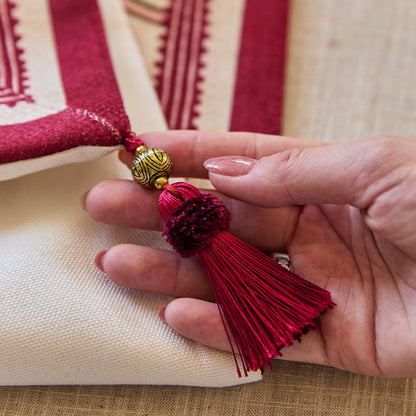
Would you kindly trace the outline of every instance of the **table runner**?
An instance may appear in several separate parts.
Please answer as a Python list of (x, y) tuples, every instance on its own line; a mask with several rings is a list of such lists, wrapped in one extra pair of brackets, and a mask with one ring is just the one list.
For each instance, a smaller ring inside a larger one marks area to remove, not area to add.
[[(122, 289), (107, 280), (93, 265), (94, 253), (118, 243), (127, 242), (166, 247), (157, 233), (118, 229), (95, 223), (79, 208), (79, 195), (101, 179), (129, 175), (113, 155), (97, 161), (90, 161), (118, 149), (131, 130), (140, 131), (166, 128), (165, 116), (170, 126), (195, 128), (202, 112), (196, 112), (195, 106), (207, 102), (202, 86), (207, 80), (199, 80), (190, 90), (198, 93), (190, 108), (181, 105), (174, 111), (189, 124), (179, 126), (172, 123), (173, 107), (164, 107), (161, 77), (168, 72), (160, 63), (168, 64), (163, 45), (166, 39), (158, 37), (152, 48), (163, 47), (158, 57), (159, 84), (153, 89), (131, 35), (121, 2), (114, 0), (43, 0), (35, 3), (20, 1), (0, 0), (2, 15), (2, 79), (10, 83), (3, 88), (0, 104), (0, 180), (0, 230), (0, 312), (1, 318), (0, 385), (53, 384), (171, 384), (205, 386), (224, 386), (250, 382), (262, 378), (259, 373), (238, 379), (232, 355), (210, 349), (178, 336), (157, 319), (157, 311), (168, 299), (153, 294)], [(227, 109), (229, 128), (238, 128), (238, 120), (248, 120), (249, 98), (235, 99), (236, 95), (247, 88), (247, 79), (237, 71), (236, 80), (229, 87)], [(234, 27), (234, 72), (247, 56), (238, 48), (240, 36), (244, 39), (250, 19), (244, 18), (244, 7), (252, 7), (252, 2), (239, 2), (241, 23)], [(268, 114), (260, 130), (279, 129), (281, 82), (280, 71), (272, 102), (275, 113)], [(203, 10), (204, 39), (215, 33), (204, 19), (209, 15), (205, 2), (183, 1), (181, 12)], [(161, 27), (167, 36), (172, 30), (176, 2), (172, 2)], [(186, 61), (186, 74), (196, 64), (193, 58)], [(203, 112), (205, 119), (215, 119), (208, 106)], [(179, 25), (193, 24), (193, 15), (188, 15)], [(201, 51), (196, 60), (208, 57), (208, 51)], [(183, 67), (181, 63), (171, 63), (177, 72)], [(235, 103), (246, 103), (241, 110)], [(252, 46), (248, 55), (254, 59)], [(262, 48), (263, 55), (270, 49)]]
[[(2, 64), (0, 75), (2, 82), (0, 105), (0, 179), (8, 179), (42, 169), (66, 163), (88, 160), (108, 153), (123, 142), (123, 138), (129, 134), (130, 122), (124, 107), (129, 111), (131, 122), (145, 129), (159, 128), (165, 126), (141, 59), (135, 46), (120, 4), (109, 1), (66, 1), (12, 2), (8, 0), (1, 0)], [(120, 88), (124, 89), (124, 97), (120, 93)], [(146, 95), (146, 106), (142, 99)]]
[[(415, 31), (416, 10), (411, 0), (398, 0), (394, 2), (382, 2), (378, 0), (338, 2), (331, 0), (292, 0), (291, 30), (286, 90), (284, 133), (306, 137), (343, 141), (378, 132), (388, 132), (415, 138), (416, 120), (412, 111), (416, 102), (414, 90), (408, 87), (416, 82)], [(240, 414), (300, 416), (312, 415), (375, 416), (383, 415), (410, 416), (416, 413), (416, 379), (383, 379), (353, 374), (325, 367), (300, 363), (277, 361), (275, 372), (266, 372), (262, 382), (221, 389), (172, 386), (66, 386), (0, 387), (0, 414), (13, 415), (43, 414), (72, 416), (76, 414), (122, 416), (144, 414), (155, 416), (178, 414), (183, 415), (233, 415)]]
[(274, 134), (281, 133), (281, 127), (287, 33), (289, 6), (289, 0), (241, 0), (225, 2), (221, 0), (156, 0), (149, 2), (125, 0), (131, 19), (132, 26), (154, 84), (169, 127), (176, 129), (183, 129), (251, 131)]

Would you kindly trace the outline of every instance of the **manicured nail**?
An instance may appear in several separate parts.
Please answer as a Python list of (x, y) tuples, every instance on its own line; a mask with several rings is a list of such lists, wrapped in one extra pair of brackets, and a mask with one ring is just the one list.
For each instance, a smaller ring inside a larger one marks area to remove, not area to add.
[(102, 250), (96, 255), (95, 260), (95, 264), (96, 266), (99, 270), (104, 272), (103, 263), (103, 259), (108, 250)]
[(226, 176), (230, 176), (234, 177), (241, 176), (248, 174), (256, 163), (257, 161), (253, 159), (247, 157), (239, 156), (223, 156), (225, 157), (220, 157), (209, 159), (203, 163), (205, 167), (209, 172)]
[(167, 323), (165, 316), (165, 314), (166, 306), (164, 306), (159, 309), (158, 314), (159, 317), (162, 322)]

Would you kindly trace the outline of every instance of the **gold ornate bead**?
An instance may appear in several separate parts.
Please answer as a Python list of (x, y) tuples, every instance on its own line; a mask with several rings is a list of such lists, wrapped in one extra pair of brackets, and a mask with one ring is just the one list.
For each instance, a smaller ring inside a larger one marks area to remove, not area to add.
[(168, 179), (171, 173), (173, 165), (169, 154), (158, 148), (147, 148), (144, 146), (140, 146), (136, 151), (136, 157), (133, 162), (132, 169), (132, 175), (134, 180), (141, 185), (148, 188), (154, 188), (161, 189), (164, 185), (168, 183)]
[(142, 145), (143, 146), (139, 146), (135, 151), (135, 155), (137, 156), (141, 153), (144, 152), (147, 148), (146, 146)]

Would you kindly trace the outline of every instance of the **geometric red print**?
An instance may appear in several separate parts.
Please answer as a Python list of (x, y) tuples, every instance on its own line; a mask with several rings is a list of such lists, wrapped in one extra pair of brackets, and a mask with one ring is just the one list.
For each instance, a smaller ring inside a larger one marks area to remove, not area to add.
[(15, 6), (8, 0), (0, 0), (0, 104), (5, 104), (9, 106), (13, 106), (19, 101), (34, 101), (29, 97), (25, 93), (27, 77), (24, 76), (25, 69), (22, 57), (23, 50), (16, 45), (20, 38), (15, 34), (14, 30), (17, 23), (16, 19), (12, 17), (12, 10)]
[[(113, 146), (118, 145), (131, 134), (129, 120), (124, 108), (106, 39), (104, 26), (98, 0), (42, 0), (49, 8), (51, 26), (57, 59), (57, 67), (65, 95), (67, 108), (45, 116), (14, 124), (0, 125), (0, 163), (8, 163), (51, 155), (82, 146)], [(18, 58), (19, 52), (16, 47), (16, 38), (10, 29), (14, 24), (10, 16), (10, 2), (0, 0), (2, 11), (2, 34), (8, 32), (8, 38), (13, 40), (14, 51), (3, 55), (3, 74), (8, 74), (5, 91), (9, 89), (12, 93), (4, 94), (3, 103), (7, 106), (22, 100), (30, 100), (24, 90), (22, 68)], [(5, 18), (4, 10), (8, 11), (9, 24)], [(10, 74), (14, 74), (14, 87), (11, 81)], [(12, 61), (18, 70), (12, 71)], [(30, 0), (13, 1), (19, 4)], [(15, 58), (10, 61), (10, 55)], [(22, 26), (27, 22), (21, 21)]]
[(162, 44), (160, 49), (161, 57), (157, 63), (158, 71), (156, 78), (156, 90), (169, 127), (173, 129), (196, 129), (195, 119), (198, 115), (196, 108), (200, 101), (202, 91), (200, 84), (204, 81), (201, 72), (204, 65), (202, 61), (205, 52), (204, 41), (209, 37), (208, 26), (209, 0), (171, 0), (166, 15), (166, 31), (161, 37)]

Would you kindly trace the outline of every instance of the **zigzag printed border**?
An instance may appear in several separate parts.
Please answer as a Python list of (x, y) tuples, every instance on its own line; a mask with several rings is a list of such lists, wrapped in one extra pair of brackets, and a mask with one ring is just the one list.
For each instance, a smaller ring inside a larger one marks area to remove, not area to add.
[(166, 12), (166, 19), (164, 23), (167, 29), (161, 37), (160, 58), (156, 63), (158, 70), (156, 77), (156, 88), (169, 128), (174, 129), (196, 129), (195, 120), (199, 115), (196, 108), (200, 101), (202, 90), (199, 84), (204, 81), (200, 71), (204, 66), (202, 59), (206, 49), (203, 42), (209, 37), (208, 29), (209, 25), (208, 20), (210, 0), (170, 0), (170, 6)]
[(12, 11), (17, 5), (10, 0), (0, 0), (0, 104), (4, 104), (10, 106), (14, 106), (20, 101), (33, 102), (33, 98), (26, 94), (28, 78), (26, 74), (26, 67), (23, 58), (23, 49), (17, 45), (21, 37), (17, 35), (15, 31), (18, 21), (13, 15)]

